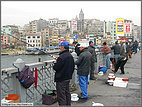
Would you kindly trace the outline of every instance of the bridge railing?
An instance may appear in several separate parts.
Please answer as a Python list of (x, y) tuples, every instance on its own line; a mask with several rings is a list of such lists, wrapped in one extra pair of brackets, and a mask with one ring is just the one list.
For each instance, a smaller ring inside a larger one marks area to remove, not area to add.
[[(22, 87), (17, 78), (18, 72), (17, 68), (10, 68), (2, 69), (1, 72), (1, 99), (5, 98), (6, 95), (11, 94), (18, 94), (20, 98), (20, 102), (25, 103), (34, 103), (35, 105), (43, 103), (42, 102), (42, 95), (45, 91), (46, 90), (56, 90), (56, 83), (54, 81), (54, 77), (55, 71), (53, 70), (54, 60), (50, 60), (46, 61), (40, 62), (28, 64), (25, 65), (28, 65), (32, 71), (36, 71), (35, 70), (36, 67), (38, 70), (38, 81), (37, 88), (35, 88), (35, 84), (33, 84), (30, 88), (26, 89), (23, 87)], [(105, 65), (105, 58), (103, 53), (101, 52), (97, 52), (97, 63), (94, 65), (96, 66), (95, 73), (98, 69), (98, 66), (101, 65)], [(73, 77), (71, 81), (71, 84), (74, 84), (75, 86), (76, 87), (78, 83), (77, 71), (75, 69)], [(34, 74), (32, 75), (35, 75), (35, 72), (33, 72)]]

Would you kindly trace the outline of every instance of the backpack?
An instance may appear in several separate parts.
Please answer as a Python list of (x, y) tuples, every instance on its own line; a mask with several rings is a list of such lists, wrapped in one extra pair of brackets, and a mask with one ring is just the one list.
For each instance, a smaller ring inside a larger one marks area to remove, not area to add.
[(25, 64), (25, 66), (21, 72), (20, 73), (18, 69), (18, 79), (22, 86), (27, 89), (28, 88), (34, 83), (35, 83), (35, 78), (33, 77), (33, 73), (30, 69), (28, 65), (27, 67)]

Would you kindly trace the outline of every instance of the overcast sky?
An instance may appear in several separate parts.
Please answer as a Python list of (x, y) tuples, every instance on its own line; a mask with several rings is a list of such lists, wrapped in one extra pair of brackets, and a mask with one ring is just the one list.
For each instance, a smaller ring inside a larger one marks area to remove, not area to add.
[(55, 18), (71, 20), (73, 18), (80, 15), (79, 14), (81, 9), (81, 7), (84, 13), (84, 18), (87, 19), (92, 19), (90, 18), (98, 19), (102, 21), (106, 20), (107, 21), (116, 21), (116, 18), (122, 18), (130, 20), (132, 20), (135, 25), (141, 25), (141, 2), (139, 1), (1, 1), (1, 24), (2, 26), (7, 25), (17, 25), (22, 26), (29, 23), (29, 21), (37, 20), (41, 18), (47, 20), (50, 18)]

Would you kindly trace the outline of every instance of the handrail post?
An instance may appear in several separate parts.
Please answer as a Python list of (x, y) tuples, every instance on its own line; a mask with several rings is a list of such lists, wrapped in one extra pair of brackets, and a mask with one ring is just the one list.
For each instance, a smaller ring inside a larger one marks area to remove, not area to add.
[(18, 94), (20, 98), (20, 102), (26, 102), (26, 89), (25, 88), (21, 86), (20, 82), (19, 82), (17, 77), (17, 73), (12, 73), (11, 76), (9, 83), (10, 81), (10, 86), (13, 90), (15, 94)]

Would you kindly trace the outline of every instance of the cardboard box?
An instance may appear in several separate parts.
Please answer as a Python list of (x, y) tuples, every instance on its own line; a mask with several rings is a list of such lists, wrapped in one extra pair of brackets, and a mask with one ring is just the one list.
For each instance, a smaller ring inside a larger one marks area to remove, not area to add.
[(126, 89), (128, 82), (127, 81), (117, 80), (116, 79), (113, 83), (113, 86), (120, 87), (125, 87)]

